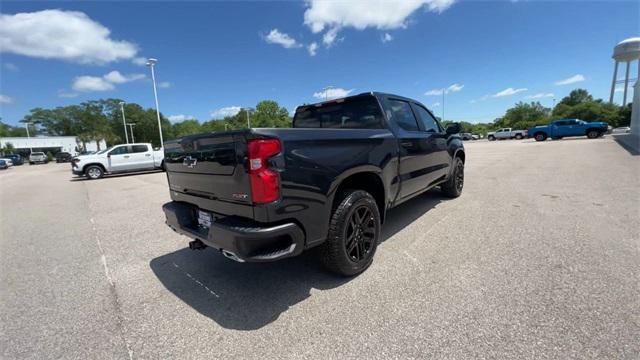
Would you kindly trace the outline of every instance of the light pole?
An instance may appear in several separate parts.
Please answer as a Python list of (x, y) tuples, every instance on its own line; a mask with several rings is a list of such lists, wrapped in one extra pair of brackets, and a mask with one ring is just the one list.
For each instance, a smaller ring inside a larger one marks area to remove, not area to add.
[(33, 152), (32, 149), (30, 141), (29, 127), (27, 126), (31, 123), (27, 122), (26, 121), (25, 125), (27, 136), (30, 147), (29, 146), (30, 152), (30, 153)]
[(254, 111), (254, 109), (252, 108), (244, 108), (244, 109), (246, 113), (247, 126), (250, 130), (251, 129), (250, 118), (250, 112)]
[(444, 87), (442, 90), (442, 119), (443, 123), (445, 120), (444, 116), (445, 112), (445, 94), (446, 90)]
[(328, 90), (333, 89), (331, 88), (335, 88), (332, 86), (327, 86), (321, 90), (325, 91), (324, 92), (325, 94), (325, 101), (329, 100), (328, 99)]
[(157, 116), (158, 125), (159, 127), (160, 145), (161, 149), (163, 146), (163, 139), (161, 123), (159, 107), (157, 92), (156, 83), (155, 77), (154, 66), (157, 62), (157, 59), (153, 58), (149, 58), (147, 61), (146, 65), (150, 67), (151, 71), (153, 86), (155, 100)]
[[(130, 129), (131, 133), (131, 137), (132, 141), (130, 142), (135, 143), (134, 135), (133, 130), (133, 126), (137, 125), (134, 123), (126, 123), (126, 125), (128, 125)], [(126, 128), (125, 129), (126, 131)]]
[(119, 103), (121, 108), (123, 122), (123, 126), (125, 134), (126, 141), (127, 145), (129, 142), (126, 125), (126, 122), (124, 109), (125, 101), (124, 103), (123, 101)]

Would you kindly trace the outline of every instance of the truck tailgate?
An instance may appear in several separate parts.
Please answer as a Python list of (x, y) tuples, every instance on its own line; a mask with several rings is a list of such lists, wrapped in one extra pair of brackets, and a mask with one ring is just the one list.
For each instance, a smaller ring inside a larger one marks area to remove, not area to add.
[(172, 200), (194, 204), (201, 209), (224, 215), (235, 215), (249, 218), (253, 218), (253, 208), (251, 203), (250, 182), (246, 169), (246, 140), (244, 131), (237, 132), (209, 133), (186, 136), (180, 139), (165, 143), (165, 164)]

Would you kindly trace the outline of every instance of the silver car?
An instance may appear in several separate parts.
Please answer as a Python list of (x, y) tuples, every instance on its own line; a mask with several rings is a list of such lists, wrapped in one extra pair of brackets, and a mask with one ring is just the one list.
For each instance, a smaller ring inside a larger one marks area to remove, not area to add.
[(29, 163), (30, 165), (38, 163), (48, 163), (48, 159), (47, 155), (43, 152), (32, 152), (29, 156)]

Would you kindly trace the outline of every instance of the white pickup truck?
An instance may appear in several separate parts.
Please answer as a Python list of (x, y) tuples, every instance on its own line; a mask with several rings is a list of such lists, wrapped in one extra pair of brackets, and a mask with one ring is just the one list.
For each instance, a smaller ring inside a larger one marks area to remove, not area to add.
[(527, 137), (527, 130), (512, 130), (512, 128), (503, 128), (493, 132), (487, 132), (487, 139), (490, 141), (505, 139), (523, 139)]
[(158, 169), (164, 169), (164, 149), (154, 150), (150, 143), (133, 143), (116, 145), (91, 155), (83, 155), (75, 157), (71, 160), (72, 168), (72, 173), (76, 175), (85, 176), (89, 179), (99, 179), (105, 174), (128, 172)]

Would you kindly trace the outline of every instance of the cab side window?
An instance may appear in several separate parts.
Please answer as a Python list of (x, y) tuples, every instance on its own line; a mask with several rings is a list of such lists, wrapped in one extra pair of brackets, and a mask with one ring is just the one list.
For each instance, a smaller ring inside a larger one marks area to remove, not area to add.
[(391, 108), (392, 116), (394, 120), (398, 125), (401, 128), (407, 131), (419, 131), (419, 128), (416, 119), (410, 106), (408, 102), (400, 100), (393, 100), (389, 99), (389, 104)]
[(118, 147), (109, 152), (109, 155), (117, 155), (128, 154), (129, 152), (128, 146), (122, 146)]
[(423, 125), (424, 131), (429, 132), (442, 132), (437, 121), (426, 109), (421, 106), (416, 104), (412, 104), (414, 108), (419, 119)]

